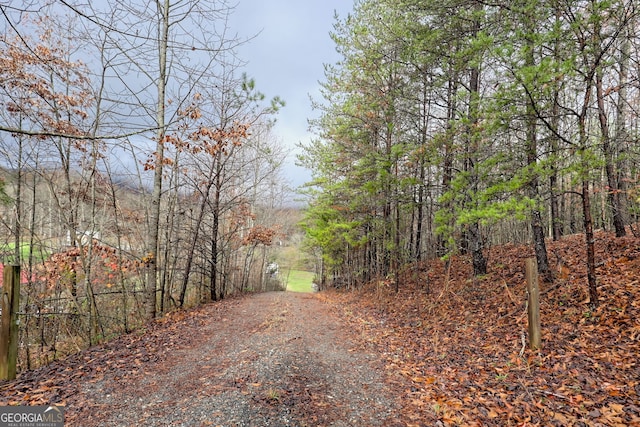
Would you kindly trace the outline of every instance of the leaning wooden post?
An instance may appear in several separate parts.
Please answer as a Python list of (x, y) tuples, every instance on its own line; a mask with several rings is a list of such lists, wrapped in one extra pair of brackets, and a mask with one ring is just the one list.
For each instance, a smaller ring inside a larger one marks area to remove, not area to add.
[(539, 286), (536, 258), (528, 258), (526, 261), (526, 275), (528, 294), (528, 321), (529, 343), (530, 348), (533, 350), (539, 349), (541, 345), (541, 329), (539, 307)]
[(18, 330), (17, 315), (19, 307), (20, 281), (20, 266), (4, 266), (2, 293), (1, 291), (1, 302), (2, 312), (0, 328), (0, 380), (12, 380), (16, 378), (17, 366)]

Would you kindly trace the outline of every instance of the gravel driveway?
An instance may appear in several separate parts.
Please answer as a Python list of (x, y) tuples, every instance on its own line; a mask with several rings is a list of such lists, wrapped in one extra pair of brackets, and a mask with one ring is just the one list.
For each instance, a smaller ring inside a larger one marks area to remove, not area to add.
[[(369, 354), (356, 345), (350, 332), (315, 295), (286, 292), (273, 292), (206, 306), (198, 311), (197, 322), (193, 318), (165, 320), (165, 333), (162, 326), (149, 332), (158, 336), (153, 346), (130, 343), (123, 348), (92, 349), (86, 365), (66, 368), (67, 374), (73, 375), (73, 369), (83, 369), (73, 393), (60, 393), (70, 415), (67, 425), (94, 426), (401, 426), (393, 393), (385, 383), (383, 366), (374, 354)], [(180, 334), (175, 340), (166, 342), (165, 334)], [(96, 359), (105, 357), (101, 368), (96, 368)]]

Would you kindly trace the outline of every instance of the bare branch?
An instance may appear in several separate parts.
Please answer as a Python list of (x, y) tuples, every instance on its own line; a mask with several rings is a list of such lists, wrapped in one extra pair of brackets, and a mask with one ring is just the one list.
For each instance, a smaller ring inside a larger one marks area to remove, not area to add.
[(36, 137), (57, 137), (78, 140), (85, 140), (89, 141), (94, 140), (114, 140), (123, 139), (134, 136), (141, 135), (148, 132), (157, 131), (158, 128), (148, 128), (127, 133), (112, 135), (100, 135), (78, 134), (68, 134), (42, 130), (40, 131), (15, 128), (0, 125), (0, 132), (6, 132), (15, 135), (22, 135)]

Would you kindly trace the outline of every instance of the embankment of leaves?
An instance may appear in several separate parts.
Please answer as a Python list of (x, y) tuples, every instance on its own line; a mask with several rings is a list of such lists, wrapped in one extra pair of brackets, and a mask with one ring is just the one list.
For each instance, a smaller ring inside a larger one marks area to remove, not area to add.
[[(72, 425), (76, 425), (78, 414), (91, 405), (99, 405), (93, 396), (85, 396), (83, 389), (87, 384), (106, 382), (115, 388), (125, 383), (130, 379), (154, 373), (165, 368), (164, 361), (171, 352), (179, 349), (194, 346), (196, 342), (207, 338), (205, 331), (194, 334), (211, 317), (239, 301), (240, 297), (232, 297), (221, 302), (211, 303), (187, 310), (182, 310), (169, 313), (149, 323), (143, 328), (46, 365), (36, 369), (19, 373), (17, 380), (0, 382), (0, 405), (67, 405), (65, 412), (65, 421)], [(183, 330), (192, 331), (186, 335)], [(69, 405), (69, 400), (73, 400), (73, 405)]]
[(328, 292), (325, 298), (343, 305), (346, 317), (385, 358), (392, 378), (398, 373), (403, 380), (397, 381), (407, 426), (460, 425), (474, 426), (617, 426), (640, 425), (640, 240), (634, 237), (616, 238), (607, 232), (596, 235), (598, 278), (600, 296), (598, 309), (589, 309), (583, 235), (570, 236), (548, 244), (548, 251), (557, 276), (553, 284), (541, 283), (542, 349), (532, 352), (527, 345), (527, 301), (524, 260), (534, 255), (529, 247), (510, 245), (490, 249), (489, 272), (485, 277), (472, 279), (470, 260), (463, 257), (455, 257), (448, 272), (440, 260), (408, 269), (400, 278), (400, 291), (396, 294), (387, 282), (374, 283), (356, 292)]

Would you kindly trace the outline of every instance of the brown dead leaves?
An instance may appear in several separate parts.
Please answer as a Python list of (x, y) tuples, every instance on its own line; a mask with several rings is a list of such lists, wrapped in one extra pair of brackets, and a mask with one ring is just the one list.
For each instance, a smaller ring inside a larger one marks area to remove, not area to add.
[[(183, 334), (183, 327), (197, 332), (209, 318), (216, 315), (225, 306), (237, 303), (237, 299), (231, 298), (222, 303), (211, 304), (187, 311), (172, 312), (136, 331), (34, 370), (21, 372), (17, 380), (8, 382), (0, 382), (0, 405), (42, 405), (59, 404), (68, 405), (64, 415), (69, 425), (86, 425), (82, 420), (83, 415), (102, 404), (86, 390), (92, 384), (98, 384), (102, 387), (112, 388), (125, 387), (131, 382), (151, 373), (156, 373), (167, 369), (165, 361), (172, 350), (193, 346), (199, 340), (206, 338), (205, 333)], [(102, 393), (108, 393), (107, 389), (102, 389)]]
[(596, 237), (600, 306), (594, 311), (589, 309), (582, 236), (571, 236), (549, 244), (552, 263), (560, 274), (555, 284), (541, 284), (541, 311), (543, 348), (538, 352), (531, 352), (526, 345), (526, 287), (524, 276), (524, 259), (532, 254), (530, 248), (512, 245), (491, 249), (489, 275), (472, 280), (470, 263), (465, 258), (455, 258), (448, 273), (441, 261), (408, 269), (400, 280), (400, 293), (394, 294), (390, 288), (373, 285), (357, 293), (330, 293), (325, 298), (346, 305), (345, 312), (350, 322), (361, 330), (363, 337), (385, 357), (391, 378), (396, 378), (396, 386), (403, 405), (405, 422), (410, 426), (444, 425), (527, 426), (609, 426), (640, 425), (640, 367), (638, 363), (640, 348), (640, 239), (632, 237), (617, 239), (608, 233), (598, 233)]
[[(87, 135), (86, 120), (89, 116), (86, 110), (96, 102), (90, 87), (87, 68), (82, 62), (71, 60), (71, 52), (62, 46), (72, 46), (69, 40), (55, 38), (51, 29), (53, 22), (43, 18), (33, 29), (38, 36), (38, 40), (33, 40), (30, 36), (6, 35), (0, 37), (0, 109), (5, 110), (14, 118), (12, 124), (16, 125), (16, 130), (32, 132), (41, 139), (47, 138), (47, 134), (57, 134), (69, 137), (83, 137)], [(84, 149), (84, 142), (75, 139), (72, 143), (79, 149)]]

